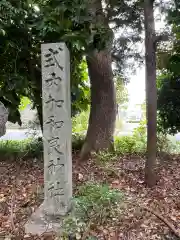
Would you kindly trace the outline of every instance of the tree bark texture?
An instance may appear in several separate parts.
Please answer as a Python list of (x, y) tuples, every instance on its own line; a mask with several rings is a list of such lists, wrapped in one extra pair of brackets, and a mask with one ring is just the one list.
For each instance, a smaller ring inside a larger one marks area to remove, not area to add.
[[(81, 153), (81, 160), (85, 160), (92, 151), (96, 151), (107, 149), (113, 149), (113, 137), (115, 125), (116, 115), (116, 105), (115, 90), (113, 78), (112, 66), (111, 51), (112, 43), (112, 39), (113, 38), (109, 39), (105, 48), (100, 51), (96, 50), (90, 51), (86, 59), (87, 59), (88, 70), (90, 79), (91, 87), (91, 106), (89, 119), (89, 123), (86, 137), (85, 142), (82, 148)], [(97, 14), (94, 16), (95, 22), (94, 24), (98, 24), (100, 20), (107, 29), (107, 33), (111, 31), (106, 20), (102, 10), (102, 4), (100, 0), (92, 0), (91, 2), (90, 11)]]
[(154, 19), (153, 0), (144, 0), (144, 14), (145, 36), (145, 63), (146, 93), (147, 115), (147, 157), (145, 167), (145, 180), (147, 185), (151, 187), (156, 184), (156, 178), (154, 169), (156, 164), (157, 136), (156, 137), (157, 132), (156, 128), (157, 122), (157, 99), (156, 76), (156, 48), (155, 37), (156, 39), (155, 32), (155, 23)]

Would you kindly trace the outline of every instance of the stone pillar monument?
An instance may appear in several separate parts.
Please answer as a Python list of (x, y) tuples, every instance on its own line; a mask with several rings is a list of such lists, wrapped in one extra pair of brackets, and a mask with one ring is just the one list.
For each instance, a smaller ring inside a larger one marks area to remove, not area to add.
[[(60, 218), (65, 215), (70, 210), (72, 193), (72, 175), (71, 136), (72, 132), (71, 127), (71, 109), (70, 86), (70, 64), (69, 51), (64, 43), (52, 43), (48, 44), (42, 44), (41, 52), (42, 56), (42, 68), (43, 116), (43, 133), (44, 155), (44, 202), (36, 212), (32, 216), (29, 222), (26, 226), (26, 232), (34, 234), (40, 234), (45, 230), (56, 230), (60, 225)], [(49, 226), (50, 223), (51, 229)]]

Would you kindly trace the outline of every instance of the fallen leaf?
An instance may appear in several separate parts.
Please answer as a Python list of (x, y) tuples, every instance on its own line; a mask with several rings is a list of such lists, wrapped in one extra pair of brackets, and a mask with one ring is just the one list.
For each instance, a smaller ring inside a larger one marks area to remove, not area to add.
[(80, 240), (81, 238), (81, 234), (77, 233), (76, 232), (75, 236), (77, 240)]
[(78, 176), (78, 180), (80, 180), (80, 182), (83, 178), (83, 174), (79, 173)]

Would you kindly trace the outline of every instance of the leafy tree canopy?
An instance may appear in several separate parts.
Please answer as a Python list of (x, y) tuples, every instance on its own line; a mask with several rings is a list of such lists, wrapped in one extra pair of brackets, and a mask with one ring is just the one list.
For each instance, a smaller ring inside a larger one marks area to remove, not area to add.
[[(41, 100), (41, 76), (40, 53), (40, 44), (44, 42), (56, 42), (65, 41), (70, 51), (71, 57), (72, 115), (86, 109), (89, 102), (89, 87), (87, 83), (88, 77), (86, 64), (82, 57), (90, 51), (98, 50), (104, 47), (112, 31), (108, 31), (103, 25), (94, 25), (93, 21), (95, 13), (91, 11), (88, 0), (63, 0), (59, 1), (53, 0), (16, 1), (12, 0), (0, 0), (0, 40), (1, 44), (0, 49), (0, 84), (1, 88), (0, 95), (0, 99), (10, 111), (9, 120), (21, 124), (19, 108), (23, 96), (28, 97), (33, 103), (38, 110), (39, 118), (42, 119)], [(132, 51), (132, 43), (141, 40), (139, 33), (142, 31), (142, 5), (141, 1), (131, 1), (127, 0), (121, 1), (111, 1), (107, 0), (104, 5), (104, 11), (106, 15), (107, 22), (111, 25), (115, 34), (119, 29), (124, 29), (128, 26), (133, 31), (125, 31), (115, 39), (112, 51), (112, 56), (116, 67), (115, 74), (122, 74), (125, 66), (125, 59), (134, 56), (139, 57), (138, 53)]]
[[(43, 13), (36, 5), (28, 3), (28, 1), (24, 1), (2, 0), (0, 3), (0, 66), (1, 66), (0, 73), (0, 84), (1, 88), (0, 95), (0, 99), (10, 111), (9, 121), (21, 123), (19, 110), (19, 106), (21, 102), (21, 98), (24, 96), (28, 97), (34, 104), (34, 107), (38, 107), (41, 115), (41, 77), (40, 54), (40, 44), (44, 42), (58, 42), (63, 40), (65, 25), (68, 25), (68, 18), (60, 24), (61, 28), (57, 28), (59, 21), (50, 29), (48, 29), (48, 25), (42, 25), (47, 20), (43, 18)], [(71, 60), (72, 110), (72, 115), (84, 109), (86, 109), (89, 102), (89, 88), (86, 82), (88, 79), (87, 69), (86, 64), (82, 57), (82, 51), (79, 46), (78, 42), (74, 42), (69, 47), (71, 54)]]
[[(168, 19), (169, 23), (172, 24), (172, 30), (174, 34), (175, 38), (171, 49), (164, 54), (164, 65), (159, 65), (161, 73), (157, 81), (158, 93), (158, 105), (159, 125), (161, 130), (167, 132), (171, 134), (175, 134), (180, 131), (180, 107), (179, 109), (180, 103), (180, 33), (180, 17), (179, 13), (180, 7), (180, 2), (176, 0), (176, 6), (169, 10)], [(163, 57), (162, 59), (161, 63), (163, 61)]]
[(120, 77), (116, 77), (116, 100), (117, 104), (121, 105), (127, 102), (128, 102), (128, 91), (124, 82), (122, 78)]

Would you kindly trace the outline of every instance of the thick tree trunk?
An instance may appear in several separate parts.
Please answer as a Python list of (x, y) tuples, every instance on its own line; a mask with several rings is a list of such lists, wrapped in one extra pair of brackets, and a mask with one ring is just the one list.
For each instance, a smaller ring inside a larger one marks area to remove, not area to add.
[(88, 129), (86, 139), (81, 152), (81, 159), (85, 159), (92, 151), (97, 151), (105, 149), (113, 149), (113, 136), (115, 124), (116, 114), (115, 87), (114, 86), (113, 77), (111, 63), (111, 55), (109, 51), (106, 50), (98, 52), (95, 52), (90, 56), (87, 57), (87, 62), (90, 79), (91, 85), (91, 106)]
[[(113, 33), (109, 27), (108, 22), (106, 18), (102, 8), (102, 4), (101, 0), (90, 0), (88, 7), (89, 13), (92, 17), (92, 28), (98, 29), (100, 25), (106, 34), (107, 35), (100, 34), (96, 36), (103, 38), (104, 42), (105, 42), (104, 47), (101, 51), (95, 49), (88, 53), (87, 60), (88, 69), (91, 85), (91, 107), (89, 119), (89, 124), (85, 142), (82, 148), (81, 155), (81, 160), (85, 160), (92, 151), (96, 151), (107, 149), (113, 149), (113, 136), (115, 124), (116, 114), (116, 104), (115, 91), (113, 79), (112, 66), (111, 52), (113, 37)], [(96, 45), (96, 42), (93, 43)]]
[(151, 187), (156, 184), (156, 178), (154, 169), (156, 164), (156, 155), (157, 135), (156, 137), (157, 132), (156, 128), (157, 122), (157, 99), (156, 76), (156, 46), (155, 26), (153, 6), (153, 0), (145, 0), (144, 3), (145, 30), (145, 55), (146, 87), (146, 93), (147, 115), (147, 156), (145, 168), (145, 180), (147, 185)]

